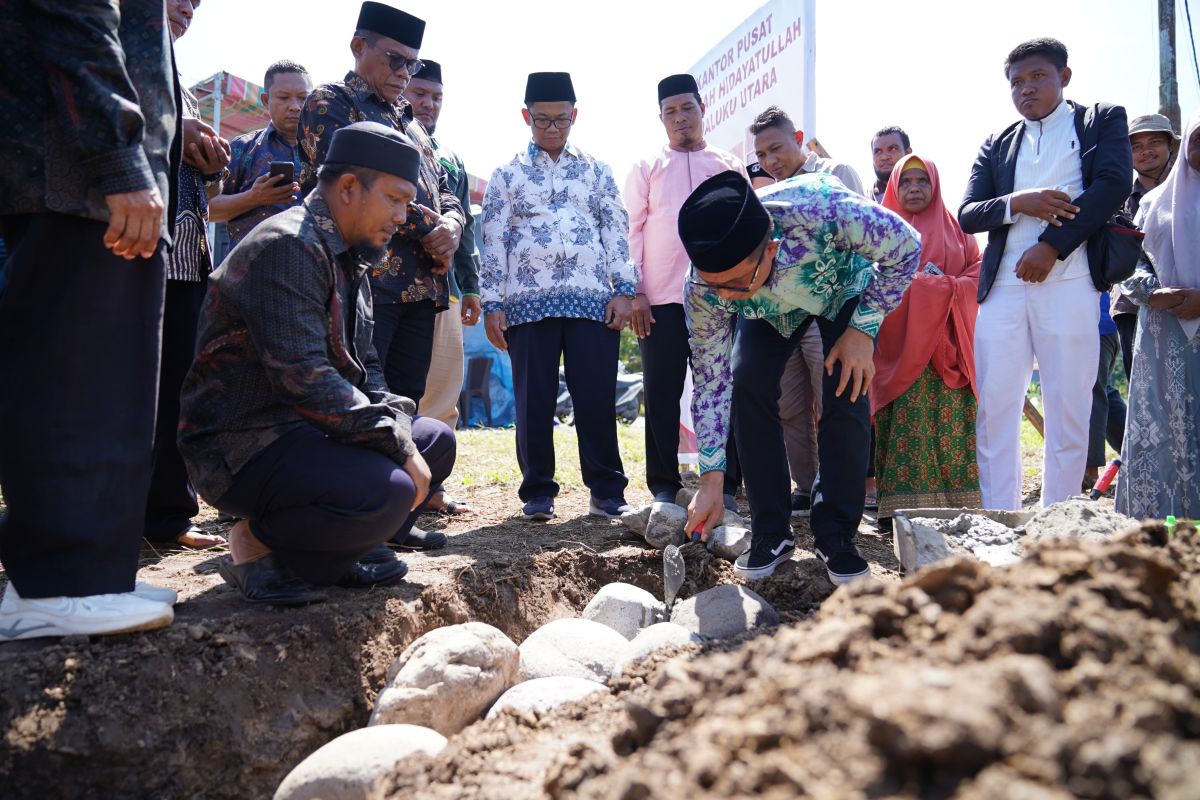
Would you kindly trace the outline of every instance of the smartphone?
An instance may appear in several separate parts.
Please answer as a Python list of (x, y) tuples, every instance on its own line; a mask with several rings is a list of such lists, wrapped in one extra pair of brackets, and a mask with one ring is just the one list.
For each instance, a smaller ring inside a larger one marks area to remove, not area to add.
[(275, 185), (289, 185), (294, 182), (295, 178), (294, 171), (294, 163), (290, 161), (272, 161), (269, 166), (269, 176), (283, 175), (284, 181), (279, 182)]

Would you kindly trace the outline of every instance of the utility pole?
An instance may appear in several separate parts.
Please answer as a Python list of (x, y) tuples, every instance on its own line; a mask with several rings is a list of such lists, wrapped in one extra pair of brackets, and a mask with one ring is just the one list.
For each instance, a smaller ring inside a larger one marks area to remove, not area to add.
[(1169, 119), (1174, 130), (1180, 130), (1180, 113), (1176, 72), (1176, 35), (1175, 8), (1176, 0), (1158, 0), (1160, 76), (1160, 112)]

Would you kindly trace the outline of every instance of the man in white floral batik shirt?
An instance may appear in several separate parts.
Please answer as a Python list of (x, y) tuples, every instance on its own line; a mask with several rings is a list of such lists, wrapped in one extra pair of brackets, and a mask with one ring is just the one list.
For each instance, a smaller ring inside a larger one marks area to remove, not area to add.
[[(695, 372), (693, 409), (699, 446), (700, 488), (689, 509), (688, 529), (707, 537), (722, 516), (722, 487), (731, 400), (738, 408), (734, 425), (752, 517), (752, 544), (735, 563), (736, 574), (752, 579), (765, 578), (794, 554), (795, 543), (790, 524), (790, 481), (779, 414), (780, 379), (787, 361), (812, 323), (818, 325), (826, 354), (822, 412), (818, 427), (818, 469), (812, 497), (811, 523), (816, 551), (836, 585), (870, 574), (852, 539), (862, 518), (870, 439), (870, 413), (867, 391), (873, 376), (874, 341), (885, 315), (898, 306), (920, 261), (919, 234), (898, 216), (846, 188), (841, 182), (820, 172), (793, 177), (755, 193), (743, 176), (730, 170), (708, 179), (693, 192), (679, 212), (679, 233), (693, 265), (684, 296)], [(729, 322), (738, 316), (735, 339)]]
[(615, 387), (620, 331), (628, 322), (638, 279), (628, 249), (628, 217), (609, 167), (566, 141), (577, 116), (572, 82), (568, 73), (544, 72), (529, 75), (522, 114), (533, 140), (507, 164), (494, 171), (484, 196), (481, 290), (487, 335), (494, 345), (511, 354), (515, 394), (517, 456), (524, 477), (518, 493), (523, 503), (523, 519), (543, 521), (553, 518), (556, 493), (553, 429), (561, 357), (573, 402), (582, 476), (591, 493), (590, 514), (615, 518), (628, 509), (623, 496), (626, 485), (616, 434)]

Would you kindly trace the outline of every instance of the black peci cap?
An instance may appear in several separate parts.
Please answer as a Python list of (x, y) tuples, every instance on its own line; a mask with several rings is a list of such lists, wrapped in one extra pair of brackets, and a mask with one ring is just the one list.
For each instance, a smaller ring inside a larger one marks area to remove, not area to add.
[(570, 74), (566, 72), (535, 72), (528, 75), (524, 99), (526, 105), (539, 102), (555, 102), (568, 101), (574, 103), (576, 99)]
[(356, 30), (366, 30), (393, 39), (409, 47), (419, 50), (421, 46), (426, 23), (421, 19), (391, 6), (370, 0), (361, 4)]
[(679, 210), (678, 231), (686, 252), (697, 270), (709, 273), (720, 273), (728, 271), (747, 258), (762, 242), (771, 228), (771, 221), (767, 211), (744, 176), (736, 171), (724, 171), (706, 180), (695, 189)]
[(686, 94), (699, 93), (698, 85), (694, 77), (689, 74), (676, 74), (663, 79), (658, 83), (658, 103), (671, 96)]
[(443, 84), (442, 72), (440, 63), (432, 60), (422, 58), (423, 66), (419, 73), (411, 77), (418, 78), (432, 83)]
[(416, 146), (400, 132), (379, 123), (365, 121), (355, 123), (335, 131), (325, 161), (326, 165), (338, 164), (365, 167), (402, 178), (416, 184), (419, 178), (421, 155)]

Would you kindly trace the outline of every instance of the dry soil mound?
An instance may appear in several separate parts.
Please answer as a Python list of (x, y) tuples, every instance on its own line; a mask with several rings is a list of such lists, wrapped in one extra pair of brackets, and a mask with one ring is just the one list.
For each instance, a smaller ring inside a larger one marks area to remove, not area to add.
[(617, 694), (583, 701), (539, 717), (507, 714), (464, 730), (440, 756), (403, 765), (394, 776), (390, 797), (600, 798), (813, 797), (1027, 798), (1058, 797), (1197, 797), (1200, 768), (1200, 548), (1194, 529), (1181, 527), (1169, 542), (1161, 525), (1100, 542), (1049, 539), (1014, 567), (996, 569), (965, 558), (950, 559), (894, 585), (867, 584), (836, 593), (812, 619), (692, 658), (656, 659), (615, 683)]

